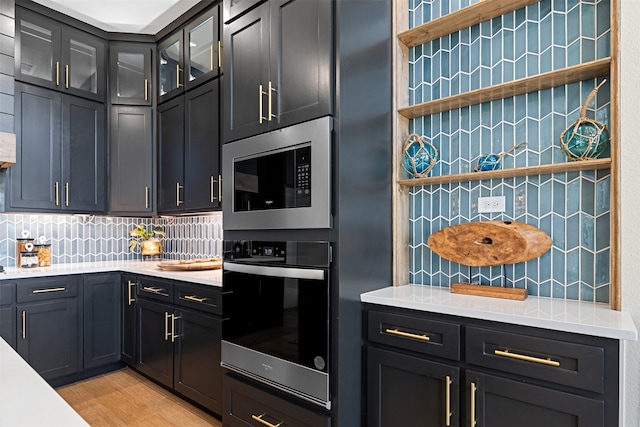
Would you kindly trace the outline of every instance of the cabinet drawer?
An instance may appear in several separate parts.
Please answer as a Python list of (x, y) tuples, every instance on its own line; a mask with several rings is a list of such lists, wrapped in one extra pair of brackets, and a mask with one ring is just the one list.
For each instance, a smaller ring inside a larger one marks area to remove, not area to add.
[(600, 393), (604, 393), (605, 348), (558, 340), (476, 327), (466, 327), (466, 361), (471, 364), (577, 388)]
[(259, 388), (254, 387), (227, 374), (223, 381), (224, 409), (223, 425), (231, 427), (246, 426), (264, 427), (268, 425), (279, 426), (318, 427), (330, 427), (331, 419), (329, 415), (321, 414), (275, 396)]
[(210, 286), (181, 283), (176, 283), (174, 288), (175, 296), (175, 304), (181, 306), (218, 315), (222, 315), (222, 298), (220, 288)]
[(439, 321), (418, 317), (375, 311), (370, 311), (368, 315), (368, 337), (369, 341), (430, 355), (456, 360), (460, 360), (460, 326), (457, 324)]
[(79, 282), (82, 276), (66, 276), (62, 277), (46, 277), (34, 279), (25, 279), (18, 282), (16, 288), (16, 295), (18, 303), (39, 301), (63, 298), (76, 297), (78, 293)]
[(11, 304), (15, 302), (15, 282), (0, 282), (0, 305), (7, 305)]
[(172, 281), (163, 279), (151, 278), (140, 276), (137, 281), (137, 294), (139, 297), (152, 299), (165, 302), (172, 303), (174, 294), (174, 286)]

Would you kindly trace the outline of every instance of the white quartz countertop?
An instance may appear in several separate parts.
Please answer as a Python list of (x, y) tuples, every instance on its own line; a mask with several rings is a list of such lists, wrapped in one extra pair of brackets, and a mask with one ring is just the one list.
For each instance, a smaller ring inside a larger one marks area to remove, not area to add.
[(96, 273), (107, 272), (122, 272), (188, 282), (221, 287), (222, 285), (222, 275), (221, 270), (183, 271), (169, 271), (161, 270), (156, 266), (162, 261), (145, 261), (138, 260), (134, 261), (115, 261), (61, 264), (57, 264), (45, 267), (29, 268), (6, 268), (4, 274), (0, 273), (0, 280), (6, 280), (50, 276)]
[(79, 414), (0, 337), (0, 426), (39, 427), (43, 426), (60, 427), (89, 426)]
[(616, 339), (637, 341), (638, 337), (637, 330), (629, 313), (624, 311), (611, 310), (608, 305), (568, 300), (529, 296), (525, 301), (519, 301), (451, 293), (448, 288), (417, 285), (404, 285), (406, 286), (389, 287), (361, 294), (361, 302), (416, 310), (541, 328)]

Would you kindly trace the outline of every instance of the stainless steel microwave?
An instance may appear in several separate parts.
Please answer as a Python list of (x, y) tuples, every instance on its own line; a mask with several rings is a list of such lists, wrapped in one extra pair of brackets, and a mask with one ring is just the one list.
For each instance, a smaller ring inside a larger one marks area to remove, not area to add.
[(223, 225), (225, 230), (301, 229), (323, 229), (332, 227), (331, 202), (331, 160), (332, 120), (330, 116), (251, 137), (224, 145), (222, 150), (223, 166)]

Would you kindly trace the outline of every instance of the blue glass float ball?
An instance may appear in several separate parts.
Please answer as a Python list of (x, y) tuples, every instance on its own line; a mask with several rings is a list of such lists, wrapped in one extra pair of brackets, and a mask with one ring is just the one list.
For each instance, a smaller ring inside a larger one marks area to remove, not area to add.
[[(403, 165), (406, 171), (414, 176), (422, 176), (429, 172), (435, 162), (435, 159), (437, 155), (433, 147), (429, 144), (422, 144), (418, 141), (414, 141), (406, 148), (403, 160)], [(411, 159), (413, 159), (413, 166), (411, 160)]]
[(496, 170), (500, 168), (500, 155), (490, 154), (492, 155), (483, 156), (479, 158), (478, 163), (476, 169), (478, 171), (489, 171)]
[(576, 127), (573, 131), (571, 128), (566, 131), (562, 138), (562, 142), (567, 155), (573, 159), (590, 159), (597, 158), (607, 147), (609, 140), (609, 135), (607, 130), (603, 125), (590, 122), (583, 122)]

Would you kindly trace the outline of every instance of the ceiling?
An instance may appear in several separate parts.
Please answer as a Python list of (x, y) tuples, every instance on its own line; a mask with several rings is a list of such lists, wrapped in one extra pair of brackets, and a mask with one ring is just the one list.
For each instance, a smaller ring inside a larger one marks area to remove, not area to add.
[(108, 32), (136, 33), (145, 34), (155, 34), (167, 25), (199, 2), (201, 0), (33, 0), (47, 7), (92, 25)]

